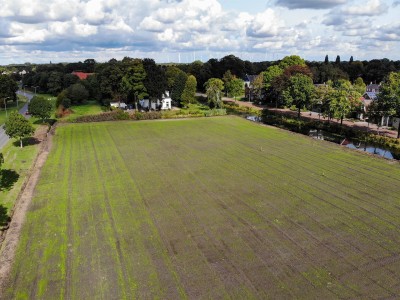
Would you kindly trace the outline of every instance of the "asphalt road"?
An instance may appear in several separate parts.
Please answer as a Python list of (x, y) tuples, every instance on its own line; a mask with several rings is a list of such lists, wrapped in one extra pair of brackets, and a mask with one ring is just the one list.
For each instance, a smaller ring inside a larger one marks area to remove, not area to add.
[[(6, 145), (9, 140), (9, 138), (5, 133), (4, 129), (4, 125), (3, 124), (0, 128), (0, 149), (1, 149)], [(25, 114), (28, 109), (28, 103), (26, 103), (19, 111), (19, 113), (23, 115), (26, 119), (30, 118), (30, 116)], [(20, 90), (16, 93), (27, 97), (29, 101), (31, 100), (34, 95), (34, 94), (26, 92), (20, 91)]]

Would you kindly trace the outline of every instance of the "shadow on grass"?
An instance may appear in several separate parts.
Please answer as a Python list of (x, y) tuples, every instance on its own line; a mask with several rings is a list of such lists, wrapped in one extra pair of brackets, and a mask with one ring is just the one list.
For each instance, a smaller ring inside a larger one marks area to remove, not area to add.
[[(27, 137), (22, 139), (23, 145), (23, 147), (31, 145), (35, 145), (40, 143), (40, 140), (37, 139), (33, 137)], [(14, 140), (13, 145), (16, 147), (20, 147), (20, 141), (19, 139), (15, 141)]]
[(19, 178), (19, 174), (13, 170), (5, 169), (1, 170), (0, 171), (0, 191), (7, 190), (7, 191), (11, 189), (16, 182), (17, 182)]
[(1, 205), (0, 206), (0, 230), (8, 224), (10, 220), (10, 218), (7, 213), (7, 208)]
[(33, 122), (33, 124), (38, 125), (46, 125), (46, 124), (51, 126), (58, 120), (54, 119), (49, 119), (41, 120), (43, 119), (38, 119)]

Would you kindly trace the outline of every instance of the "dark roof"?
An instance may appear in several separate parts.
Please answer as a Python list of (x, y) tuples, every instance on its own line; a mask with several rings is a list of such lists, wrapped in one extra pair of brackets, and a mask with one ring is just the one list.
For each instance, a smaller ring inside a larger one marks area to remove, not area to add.
[(364, 96), (365, 99), (375, 100), (377, 97), (377, 93), (375, 92), (365, 92), (363, 96)]
[(257, 75), (250, 75), (246, 74), (245, 76), (245, 80), (246, 82), (250, 82), (250, 83), (254, 82), (254, 80), (259, 76)]

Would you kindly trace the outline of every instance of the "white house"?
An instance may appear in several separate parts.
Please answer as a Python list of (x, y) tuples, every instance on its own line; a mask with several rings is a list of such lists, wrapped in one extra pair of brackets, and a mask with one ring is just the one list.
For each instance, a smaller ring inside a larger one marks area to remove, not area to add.
[(161, 110), (168, 110), (172, 108), (172, 99), (170, 98), (169, 93), (168, 91), (165, 91), (161, 100)]

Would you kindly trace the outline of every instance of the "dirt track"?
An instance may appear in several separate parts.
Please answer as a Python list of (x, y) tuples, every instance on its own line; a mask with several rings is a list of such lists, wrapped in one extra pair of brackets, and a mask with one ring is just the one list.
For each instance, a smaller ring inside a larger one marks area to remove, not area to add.
[(35, 188), (39, 178), (41, 169), (45, 162), (50, 151), (52, 143), (52, 137), (54, 134), (54, 127), (47, 135), (46, 133), (47, 127), (42, 127), (35, 134), (35, 138), (40, 141), (40, 149), (29, 174), (24, 184), (14, 207), (12, 218), (9, 228), (5, 234), (5, 239), (0, 246), (0, 299), (4, 289), (7, 285), (7, 279), (12, 266), (16, 251), (21, 231), (25, 218), (25, 217), (33, 196)]

